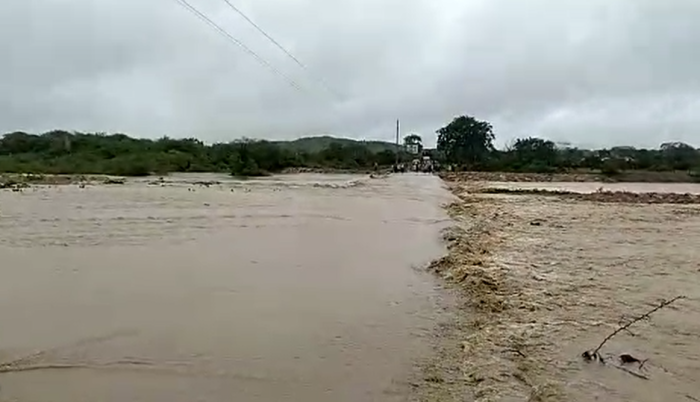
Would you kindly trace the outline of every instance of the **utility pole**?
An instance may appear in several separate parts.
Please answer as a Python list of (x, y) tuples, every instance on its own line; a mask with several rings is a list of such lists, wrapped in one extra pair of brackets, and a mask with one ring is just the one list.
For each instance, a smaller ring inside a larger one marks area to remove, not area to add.
[(396, 121), (396, 168), (398, 168), (399, 162), (400, 144), (399, 146), (400, 126), (400, 122), (398, 118)]

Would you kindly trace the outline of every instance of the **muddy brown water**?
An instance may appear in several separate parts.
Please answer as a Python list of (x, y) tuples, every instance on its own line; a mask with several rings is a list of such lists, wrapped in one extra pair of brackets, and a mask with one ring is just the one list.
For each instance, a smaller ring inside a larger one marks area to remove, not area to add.
[(566, 191), (582, 193), (591, 193), (599, 190), (604, 191), (621, 191), (637, 193), (641, 193), (654, 192), (659, 193), (700, 194), (700, 183), (611, 183), (589, 182), (484, 182), (487, 187), (505, 188), (512, 189), (529, 189), (560, 191)]
[[(473, 381), (475, 401), (608, 401), (613, 402), (700, 401), (700, 247), (700, 205), (609, 203), (589, 202), (549, 196), (478, 193), (484, 183), (460, 184), (455, 189), (463, 198), (463, 207), (452, 209), (470, 247), (454, 248), (456, 257), (463, 253), (465, 262), (473, 261), (474, 250), (489, 249), (489, 259), (472, 266), (468, 263), (449, 266), (451, 277), (462, 277), (471, 288), (472, 300), (483, 300), (495, 307), (470, 310), (462, 316), (473, 319), (474, 334), (461, 334), (467, 351), (462, 358), (464, 371), (479, 381)], [(691, 192), (700, 190), (698, 184), (674, 185), (647, 183), (617, 184), (615, 190), (657, 192), (674, 191)], [(512, 183), (514, 188), (556, 188), (570, 191), (583, 188), (579, 183)], [(605, 340), (599, 351), (606, 363), (585, 361), (582, 352), (595, 350)], [(657, 311), (648, 319), (636, 319), (677, 296), (686, 297)], [(626, 353), (643, 362), (625, 364), (619, 358)], [(485, 280), (494, 287), (479, 288), (475, 279)], [(633, 323), (627, 330), (618, 331), (623, 325)]]
[[(20, 192), (0, 191), (0, 364), (20, 359), (12, 368), (26, 371), (0, 372), (0, 400), (68, 402), (83, 401), (403, 401), (414, 362), (427, 353), (439, 295), (432, 277), (418, 269), (445, 252), (438, 233), (449, 223), (440, 205), (450, 197), (437, 176), (401, 175), (378, 180), (365, 177), (302, 175), (241, 181), (210, 175), (168, 177), (158, 186), (139, 179), (123, 185), (36, 187)], [(220, 181), (208, 187), (192, 184), (198, 181)]]

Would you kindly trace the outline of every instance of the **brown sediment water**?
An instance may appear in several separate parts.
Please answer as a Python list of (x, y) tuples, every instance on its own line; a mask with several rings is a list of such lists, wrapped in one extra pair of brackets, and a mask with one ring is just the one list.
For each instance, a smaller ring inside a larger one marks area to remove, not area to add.
[(588, 182), (481, 182), (478, 184), (492, 188), (562, 191), (581, 193), (587, 193), (599, 191), (610, 192), (653, 193), (700, 194), (700, 183), (610, 183)]
[[(603, 203), (565, 197), (531, 194), (485, 194), (481, 191), (493, 183), (452, 183), (453, 191), (461, 199), (449, 208), (457, 226), (445, 234), (450, 244), (450, 255), (432, 265), (434, 269), (461, 290), (464, 297), (459, 320), (448, 332), (451, 340), (461, 342), (462, 350), (453, 352), (438, 368), (438, 376), (456, 366), (460, 372), (452, 377), (463, 379), (475, 401), (641, 401), (700, 401), (700, 247), (700, 206), (663, 203), (630, 203), (623, 197)], [(626, 184), (615, 191), (669, 192), (668, 185)], [(606, 364), (585, 359), (581, 354), (594, 349), (614, 333), (599, 351)], [(635, 320), (678, 295), (684, 298), (653, 313), (649, 319)], [(436, 401), (460, 400), (443, 387)], [(558, 189), (566, 191), (581, 190), (580, 184), (557, 183)], [(680, 191), (690, 193), (698, 190), (697, 185), (687, 185)], [(527, 183), (530, 188), (547, 188), (551, 184)], [(622, 326), (634, 321), (634, 326), (616, 333)], [(637, 362), (624, 361), (624, 355), (635, 357)], [(520, 182), (508, 188), (524, 188)]]
[(448, 222), (441, 205), (449, 196), (438, 177), (425, 175), (397, 175), (382, 179), (346, 176), (299, 175), (240, 181), (217, 175), (178, 175), (162, 179), (131, 180), (122, 185), (42, 186), (0, 193), (0, 400), (68, 402), (91, 401), (383, 401), (405, 400), (415, 361), (430, 352), (429, 341), (440, 296), (430, 276), (418, 269), (445, 252), (438, 233)]

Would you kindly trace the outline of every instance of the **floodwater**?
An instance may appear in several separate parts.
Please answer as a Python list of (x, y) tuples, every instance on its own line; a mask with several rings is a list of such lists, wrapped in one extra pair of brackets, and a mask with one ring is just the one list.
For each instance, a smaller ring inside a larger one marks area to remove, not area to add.
[(623, 182), (619, 183), (581, 182), (484, 182), (489, 187), (515, 189), (563, 191), (567, 191), (581, 193), (591, 193), (599, 190), (606, 191), (623, 191), (637, 193), (655, 192), (657, 193), (700, 194), (700, 183), (627, 183)]
[[(296, 175), (238, 182), (215, 175), (171, 176), (157, 186), (138, 179), (123, 185), (36, 187), (20, 192), (0, 191), (0, 400), (68, 402), (85, 401), (389, 401), (404, 400), (413, 363), (427, 352), (438, 295), (431, 277), (419, 268), (445, 252), (438, 233), (448, 222), (440, 205), (450, 197), (438, 177), (425, 175), (398, 175), (383, 179), (343, 176)], [(207, 187), (195, 181), (220, 181)]]
[[(469, 194), (480, 189), (460, 184), (454, 190), (463, 196), (463, 208), (455, 208), (458, 225), (464, 229), (463, 247), (454, 249), (456, 261), (478, 261), (478, 264), (458, 264), (452, 267), (451, 276), (464, 278), (470, 300), (479, 300), (481, 307), (462, 315), (473, 321), (463, 337), (466, 352), (461, 356), (464, 373), (480, 380), (474, 382), (475, 401), (622, 401), (627, 402), (700, 401), (700, 247), (700, 205), (605, 203), (588, 202), (549, 196), (498, 194)], [(666, 184), (644, 183), (623, 183), (630, 189), (654, 192), (668, 191)], [(584, 361), (582, 352), (597, 350), (606, 363)], [(557, 183), (562, 189), (570, 190), (579, 184)], [(661, 304), (679, 296), (685, 297), (664, 308)], [(545, 183), (531, 183), (531, 188), (547, 188)], [(633, 356), (638, 362), (622, 361), (624, 355)], [(694, 185), (687, 185), (681, 192), (691, 191)]]

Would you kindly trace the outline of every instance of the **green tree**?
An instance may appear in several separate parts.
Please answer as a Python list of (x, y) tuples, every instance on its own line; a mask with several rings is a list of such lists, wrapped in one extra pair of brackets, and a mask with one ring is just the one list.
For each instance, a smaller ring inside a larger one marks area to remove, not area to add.
[(375, 154), (375, 161), (378, 165), (383, 166), (388, 166), (394, 164), (396, 159), (396, 152), (389, 150), (384, 150)]
[(231, 174), (234, 176), (264, 176), (268, 173), (261, 169), (253, 156), (251, 149), (251, 141), (244, 139), (236, 144), (235, 152), (231, 159)]
[(700, 165), (700, 152), (691, 146), (681, 142), (670, 142), (661, 144), (660, 147), (661, 152), (664, 159), (670, 168), (676, 170), (687, 170), (694, 166)]
[(529, 138), (517, 139), (513, 145), (511, 151), (514, 157), (515, 162), (521, 170), (540, 172), (544, 172), (551, 171), (555, 166), (557, 162), (558, 152), (555, 143), (551, 141), (533, 137), (527, 137)]
[(411, 147), (415, 147), (417, 152), (419, 153), (423, 151), (422, 139), (420, 135), (413, 133), (404, 137), (404, 145), (408, 151)]
[(415, 145), (422, 144), (422, 139), (420, 135), (413, 133), (404, 137), (404, 144), (407, 145)]
[(447, 126), (440, 128), (437, 132), (438, 136), (437, 143), (437, 150), (445, 156), (447, 162), (455, 164), (466, 165), (471, 168), (477, 167), (485, 162), (494, 149), (493, 144), (495, 137), (491, 124), (485, 121), (480, 121), (470, 116), (465, 115), (454, 118)]
[(558, 165), (563, 168), (578, 168), (582, 167), (582, 165), (587, 155), (586, 151), (575, 147), (572, 147), (567, 144), (567, 145), (558, 148)]
[(209, 145), (193, 138), (178, 139), (165, 137), (154, 140), (132, 138), (124, 134), (84, 133), (55, 130), (39, 135), (21, 132), (8, 133), (0, 138), (0, 172), (67, 174), (107, 174), (137, 176), (154, 173), (163, 174), (170, 172), (229, 172), (238, 176), (248, 176), (275, 173), (291, 167), (359, 169), (370, 169), (376, 164), (386, 167), (393, 163), (396, 155), (394, 144), (378, 141), (358, 141), (329, 137), (309, 137), (290, 142), (243, 139)]

